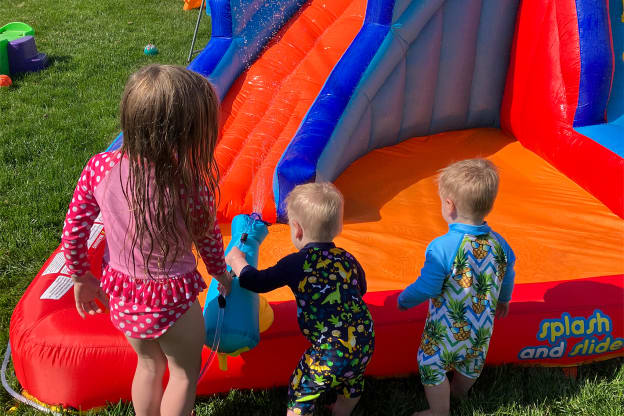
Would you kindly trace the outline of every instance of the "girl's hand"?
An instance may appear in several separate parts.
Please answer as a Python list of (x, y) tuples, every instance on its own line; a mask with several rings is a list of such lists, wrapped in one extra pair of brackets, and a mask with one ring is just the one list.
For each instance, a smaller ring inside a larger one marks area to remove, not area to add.
[(496, 312), (495, 314), (496, 318), (504, 318), (508, 315), (509, 309), (509, 302), (501, 302), (499, 301), (496, 308)]
[(224, 296), (226, 296), (230, 293), (232, 284), (232, 276), (229, 271), (228, 273), (226, 270), (226, 272), (220, 275), (215, 277), (219, 283), (218, 288), (219, 293)]
[(248, 265), (245, 255), (240, 249), (236, 247), (232, 247), (232, 248), (225, 258), (226, 263), (232, 268), (232, 270), (236, 276), (239, 276), (243, 268)]
[(93, 315), (103, 312), (102, 308), (94, 301), (97, 299), (107, 308), (109, 307), (108, 298), (102, 289), (101, 289), (99, 280), (95, 278), (91, 272), (87, 272), (82, 276), (74, 279), (74, 294), (77, 311), (82, 318), (85, 318), (86, 314)]

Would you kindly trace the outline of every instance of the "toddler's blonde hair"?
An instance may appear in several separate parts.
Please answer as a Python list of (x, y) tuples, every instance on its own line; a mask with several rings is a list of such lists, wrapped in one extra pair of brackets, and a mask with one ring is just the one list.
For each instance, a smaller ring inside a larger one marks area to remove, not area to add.
[(491, 210), (497, 195), (499, 179), (497, 167), (491, 162), (484, 159), (467, 159), (452, 164), (441, 170), (438, 181), (440, 196), (453, 200), (460, 214), (477, 219), (483, 219)]
[(309, 239), (313, 241), (326, 242), (331, 241), (341, 232), (344, 200), (342, 194), (332, 183), (326, 182), (321, 183), (309, 183), (296, 186), (290, 193), (286, 199), (286, 203), (289, 219), (297, 221), (305, 231)]

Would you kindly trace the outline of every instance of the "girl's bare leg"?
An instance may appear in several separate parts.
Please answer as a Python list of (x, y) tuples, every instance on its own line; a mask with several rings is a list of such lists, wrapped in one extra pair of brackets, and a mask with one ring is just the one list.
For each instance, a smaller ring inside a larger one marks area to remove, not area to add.
[(144, 340), (127, 337), (128, 341), (137, 354), (138, 359), (131, 390), (133, 407), (137, 416), (160, 416), (160, 411), (161, 401), (163, 394), (163, 378), (167, 365), (167, 360), (157, 341), (153, 340)]
[(161, 416), (189, 416), (194, 406), (197, 383), (201, 365), (201, 353), (205, 338), (204, 321), (199, 303), (196, 300), (185, 314), (181, 316), (171, 328), (163, 335), (158, 340), (168, 362), (169, 370), (169, 380), (163, 395), (161, 405)]

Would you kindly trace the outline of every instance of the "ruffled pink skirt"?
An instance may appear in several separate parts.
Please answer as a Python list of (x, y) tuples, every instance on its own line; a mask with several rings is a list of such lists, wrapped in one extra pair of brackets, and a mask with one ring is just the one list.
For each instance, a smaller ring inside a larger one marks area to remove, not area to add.
[(185, 313), (196, 300), (199, 293), (207, 287), (201, 276), (197, 270), (181, 275), (170, 276), (162, 278), (139, 279), (118, 271), (104, 264), (101, 282), (101, 288), (109, 295), (111, 321), (115, 327), (127, 336), (134, 338), (147, 339), (154, 339), (159, 337), (163, 334)]

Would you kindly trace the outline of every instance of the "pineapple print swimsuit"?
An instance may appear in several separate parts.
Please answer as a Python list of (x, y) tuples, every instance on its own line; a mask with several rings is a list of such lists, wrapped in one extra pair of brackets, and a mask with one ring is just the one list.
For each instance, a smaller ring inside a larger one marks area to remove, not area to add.
[(448, 233), (435, 239), (427, 248), (425, 264), (417, 281), (406, 288), (399, 296), (399, 303), (402, 307), (411, 308), (430, 298), (427, 318), (418, 353), (418, 361), (421, 380), (425, 385), (440, 385), (446, 378), (446, 372), (454, 370), (469, 378), (476, 379), (484, 366), (493, 327), (497, 301), (508, 302), (511, 298), (515, 274), (514, 269), (515, 255), (505, 240), (485, 223), (479, 226), (457, 223), (450, 225)]
[(288, 407), (298, 414), (312, 413), (315, 399), (324, 391), (333, 390), (347, 397), (357, 397), (362, 394), (364, 382), (363, 375), (372, 355), (374, 347), (374, 331), (372, 318), (361, 296), (367, 291), (364, 271), (352, 255), (331, 243), (310, 243), (298, 252), (285, 257), (274, 266), (261, 271), (247, 265), (241, 272), (239, 278), (241, 287), (256, 292), (266, 292), (288, 284), (296, 298), (298, 324), (303, 334), (312, 345), (305, 351), (290, 380)]

